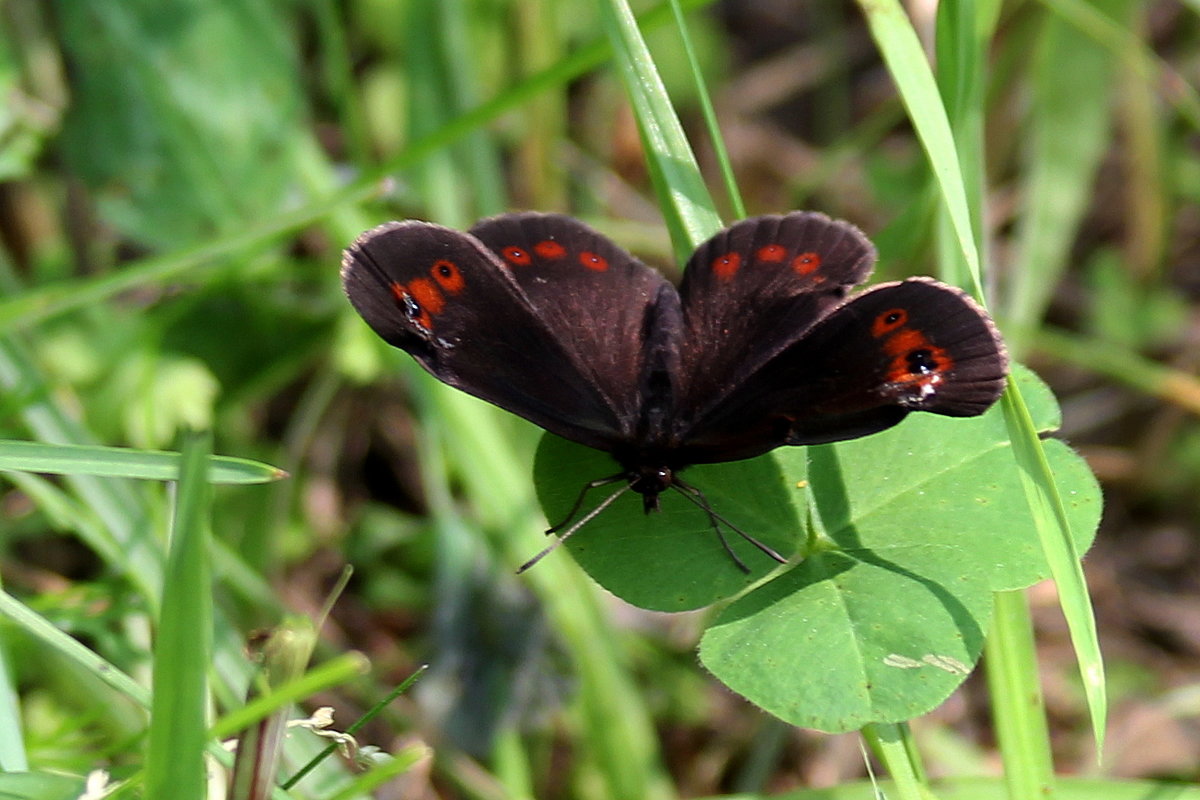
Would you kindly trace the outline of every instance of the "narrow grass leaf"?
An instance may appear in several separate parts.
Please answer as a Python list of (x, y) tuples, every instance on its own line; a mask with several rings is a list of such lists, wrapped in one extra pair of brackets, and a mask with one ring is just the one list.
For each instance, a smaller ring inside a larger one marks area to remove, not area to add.
[[(107, 563), (109, 567), (125, 574), (153, 609), (158, 607), (163, 558), (155, 542), (143, 535), (152, 515), (149, 503), (136, 491), (132, 481), (85, 475), (68, 475), (65, 481), (80, 503), (96, 517), (114, 546), (104, 550), (117, 558)], [(61, 406), (38, 365), (26, 347), (13, 338), (0, 339), (0, 389), (17, 393), (26, 392), (43, 400), (23, 406), (20, 417), (36, 439), (63, 444), (93, 444), (94, 438), (73, 415)]]
[(28, 755), (24, 743), (24, 726), (22, 720), (21, 695), (14, 681), (15, 675), (10, 663), (12, 660), (5, 646), (0, 645), (0, 771), (24, 771), (29, 769)]
[(314, 694), (346, 682), (364, 674), (369, 668), (369, 662), (361, 653), (350, 652), (322, 663), (294, 679), (271, 688), (270, 693), (258, 695), (244, 706), (222, 717), (212, 728), (212, 737), (225, 738), (250, 725), (281, 707), (298, 702)]
[[(1102, 743), (1107, 704), (1105, 697), (1103, 670), (1094, 619), (1079, 558), (1073, 542), (1065, 509), (1023, 398), (1011, 378), (1002, 405), (1026, 496), (1049, 565), (1060, 592), (1060, 600), (1079, 662), (1097, 744)], [(969, 210), (954, 139), (931, 72), (918, 39), (900, 4), (894, 0), (861, 0), (873, 36), (894, 79), (941, 188), (951, 221), (972, 278), (977, 296), (982, 296), (979, 256), (974, 243)]]
[(1006, 326), (1011, 351), (1020, 358), (1027, 345), (1026, 332), (1031, 332), (1043, 315), (1066, 265), (1081, 220), (1093, 198), (1092, 181), (1111, 139), (1112, 67), (1114, 63), (1108, 51), (1062, 20), (1048, 19), (1030, 65), (1030, 110), (1025, 199), (1018, 223), (1018, 245), (1010, 290), (1005, 294), (1003, 316), (1013, 327)]
[(1052, 754), (1048, 745), (1049, 733), (1038, 675), (1032, 624), (1026, 593), (1020, 591), (1007, 591), (994, 594), (992, 627), (985, 644), (986, 672), (992, 707), (997, 710), (993, 717), (999, 746), (1004, 758), (1004, 777), (1012, 797), (1052, 797), (1056, 783)]
[(1107, 700), (1102, 656), (1100, 651), (1095, 619), (1079, 554), (1071, 535), (1071, 530), (1064, 505), (1023, 397), (1015, 389), (1010, 376), (1009, 390), (1000, 398), (1026, 496), (1052, 574), (1058, 588), (1059, 602), (1067, 622), (1079, 665), (1084, 691), (1087, 699), (1097, 749), (1102, 752), (1107, 714)]
[(920, 42), (900, 3), (895, 0), (859, 0), (871, 33), (894, 81), (933, 171), (971, 280), (971, 288), (978, 299), (983, 297), (980, 262), (971, 221), (971, 214), (957, 148), (941, 96)]
[(143, 707), (150, 708), (150, 696), (146, 689), (112, 663), (103, 658), (7, 593), (0, 590), (0, 613), (27, 633), (54, 650), (60, 655), (72, 661), (103, 682)]
[(430, 758), (433, 752), (428, 746), (421, 744), (413, 744), (405, 747), (382, 763), (361, 775), (337, 792), (329, 796), (329, 800), (353, 800), (357, 798), (370, 796), (370, 792), (392, 779), (409, 771), (423, 760)]
[(740, 219), (746, 217), (746, 211), (729, 156), (716, 116), (710, 95), (690, 36), (680, 0), (670, 0), (671, 7), (697, 95), (716, 161), (719, 166), (725, 189), (734, 217)]
[(212, 660), (212, 592), (209, 553), (209, 520), (211, 487), (206, 478), (211, 438), (208, 434), (192, 434), (185, 439), (159, 620), (154, 650), (151, 718), (145, 772), (146, 796), (151, 797), (171, 797), (177, 800), (202, 800), (206, 791), (204, 754), (207, 741), (206, 708), (208, 699), (207, 678)]
[[(0, 442), (0, 469), (49, 474), (66, 474), (104, 476), (166, 481), (178, 479), (181, 462), (180, 453), (102, 446), (59, 444), (5, 440)], [(206, 480), (216, 484), (245, 484), (271, 482), (286, 477), (287, 473), (277, 467), (246, 459), (223, 456), (209, 456)]]
[(723, 227), (697, 163), (633, 14), (625, 0), (604, 0), (599, 7), (605, 30), (612, 44), (615, 63), (630, 101), (644, 148), (644, 156), (679, 263), (684, 264), (698, 245)]
[[(936, 60), (939, 80), (965, 180), (975, 244), (984, 260), (983, 219), (986, 200), (986, 150), (984, 132), (989, 51), (998, 15), (998, 4), (955, 3), (938, 6)], [(1013, 797), (1033, 796), (1032, 788), (1053, 787), (1054, 779), (1049, 732), (1045, 718), (1029, 711), (1043, 709), (1034, 651), (1021, 639), (1009, 640), (1021, 627), (1019, 619), (1009, 624), (993, 624), (984, 645), (1004, 657), (984, 662), (989, 678), (1009, 684), (1013, 674), (1026, 676), (1019, 704), (1003, 693), (992, 695), (993, 718), (998, 729), (1004, 729), (1009, 733), (999, 741), (1005, 774), (1011, 785), (1018, 788)], [(947, 228), (948, 215), (939, 214), (939, 245), (943, 274), (962, 282), (962, 260), (953, 247)], [(993, 614), (1005, 609), (1012, 613), (1013, 603), (1000, 603), (1010, 592), (993, 593)], [(1005, 675), (994, 679), (993, 672), (1004, 668)]]

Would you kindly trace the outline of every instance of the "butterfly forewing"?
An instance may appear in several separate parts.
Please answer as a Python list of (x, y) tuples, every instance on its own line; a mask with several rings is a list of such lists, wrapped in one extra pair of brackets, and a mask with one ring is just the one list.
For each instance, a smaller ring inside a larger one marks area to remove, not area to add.
[(999, 397), (1005, 386), (1007, 358), (994, 326), (975, 302), (961, 290), (929, 279), (920, 278), (880, 286), (861, 294), (826, 315), (799, 340), (775, 356), (693, 424), (685, 449), (694, 460), (725, 459), (731, 451), (748, 456), (780, 446), (838, 441), (874, 433), (896, 424), (911, 411), (918, 410), (953, 416), (970, 416), (982, 413)]
[(361, 235), (345, 253), (341, 277), (348, 297), (361, 316), (385, 341), (408, 352), (438, 379), (510, 411), (570, 440), (607, 450), (625, 436), (617, 411), (596, 388), (589, 369), (580, 365), (577, 352), (565, 346), (551, 322), (541, 315), (502, 263), (473, 236), (429, 223), (403, 222), (386, 224)]
[(559, 344), (572, 353), (587, 379), (618, 414), (627, 436), (634, 436), (645, 399), (643, 393), (648, 357), (646, 351), (674, 299), (675, 289), (659, 274), (586, 224), (565, 215), (532, 213), (503, 214), (480, 222), (470, 231), (505, 264), (543, 323), (553, 331)]

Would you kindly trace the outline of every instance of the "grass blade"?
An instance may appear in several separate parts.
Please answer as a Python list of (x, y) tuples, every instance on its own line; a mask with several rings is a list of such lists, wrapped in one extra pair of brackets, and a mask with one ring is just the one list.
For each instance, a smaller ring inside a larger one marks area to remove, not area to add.
[(632, 12), (625, 0), (607, 0), (599, 4), (600, 13), (614, 52), (614, 59), (632, 106), (644, 149), (644, 156), (679, 263), (684, 264), (698, 246), (723, 226), (699, 170), (698, 165)]
[(1004, 778), (1012, 797), (1050, 797), (1055, 787), (1051, 752), (1048, 745), (1049, 733), (1038, 675), (1032, 625), (1027, 598), (1023, 590), (995, 594), (992, 628), (985, 644), (986, 673), (993, 706), (998, 710), (994, 717), (998, 742), (1004, 757)]
[(734, 218), (739, 219), (746, 217), (745, 206), (733, 170), (707, 86), (703, 76), (687, 26), (682, 6), (679, 0), (669, 0), (693, 80), (708, 134), (713, 148), (715, 157), (721, 171), (722, 178)]
[[(1024, 400), (1011, 379), (1002, 403), (1024, 489), (1058, 590), (1079, 662), (1096, 740), (1101, 746), (1107, 710), (1102, 663), (1092, 609), (1064, 507)], [(975, 295), (982, 297), (980, 266), (956, 144), (936, 84), (918, 39), (900, 4), (892, 0), (861, 2), (870, 30), (896, 83), (941, 189), (951, 223), (971, 276)]]
[(181, 800), (202, 800), (206, 789), (204, 754), (208, 739), (205, 718), (207, 702), (207, 677), (212, 658), (212, 592), (208, 551), (211, 486), (205, 477), (211, 440), (207, 434), (188, 436), (183, 448), (174, 519), (153, 663), (151, 715), (145, 773), (146, 796), (151, 797), (172, 797)]
[[(101, 446), (58, 444), (5, 440), (0, 442), (0, 469), (50, 474), (103, 476), (166, 481), (178, 479), (181, 462), (180, 453)], [(245, 484), (271, 482), (286, 477), (287, 473), (278, 468), (248, 459), (222, 456), (209, 456), (207, 468), (207, 482), (219, 484)]]
[(145, 688), (111, 662), (104, 659), (21, 602), (4, 591), (0, 591), (0, 614), (30, 635), (99, 679), (112, 688), (128, 697), (142, 707), (149, 708), (150, 696)]
[(1051, 295), (1065, 269), (1078, 227), (1092, 199), (1092, 180), (1109, 143), (1112, 60), (1109, 53), (1061, 20), (1051, 18), (1042, 32), (1031, 70), (1032, 100), (1025, 209), (1021, 212), (1015, 265), (1037, 265), (1037, 269), (1014, 269), (1011, 289), (1004, 298), (1003, 318), (1014, 325), (1008, 331), (1010, 349), (1018, 356), (1026, 351), (1026, 333), (1042, 318)]

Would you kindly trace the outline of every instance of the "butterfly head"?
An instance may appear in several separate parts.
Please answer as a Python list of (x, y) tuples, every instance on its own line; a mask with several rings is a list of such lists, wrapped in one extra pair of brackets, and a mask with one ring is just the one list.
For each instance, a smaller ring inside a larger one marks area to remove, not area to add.
[(632, 489), (642, 495), (645, 513), (660, 510), (659, 495), (667, 490), (675, 480), (673, 468), (665, 466), (657, 466), (642, 464), (628, 471), (629, 484)]

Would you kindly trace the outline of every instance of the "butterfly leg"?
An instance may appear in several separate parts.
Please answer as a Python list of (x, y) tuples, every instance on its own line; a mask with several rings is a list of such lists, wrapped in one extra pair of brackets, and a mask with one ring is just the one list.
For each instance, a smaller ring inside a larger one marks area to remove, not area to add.
[(587, 495), (590, 490), (612, 484), (618, 481), (627, 479), (626, 473), (623, 472), (593, 480), (584, 485), (565, 518), (559, 523), (553, 525), (544, 532), (548, 535), (556, 533), (567, 525), (579, 511), (583, 504)]
[[(632, 489), (630, 485), (626, 484), (603, 500), (598, 506), (590, 511), (576, 522), (560, 536), (533, 557), (520, 566), (517, 571), (518, 575), (524, 572), (561, 545), (578, 530), (601, 513), (619, 497)], [(585, 488), (584, 493), (591, 488), (597, 488), (589, 485)], [(616, 482), (609, 479), (609, 483)]]
[(722, 523), (772, 559), (782, 564), (786, 564), (788, 560), (775, 550), (739, 528), (714, 510), (701, 490), (683, 481), (677, 477), (673, 477), (671, 484), (680, 494), (705, 511), (724, 548), (741, 570), (747, 573), (751, 572), (742, 560), (733, 552), (724, 535), (718, 523)]

